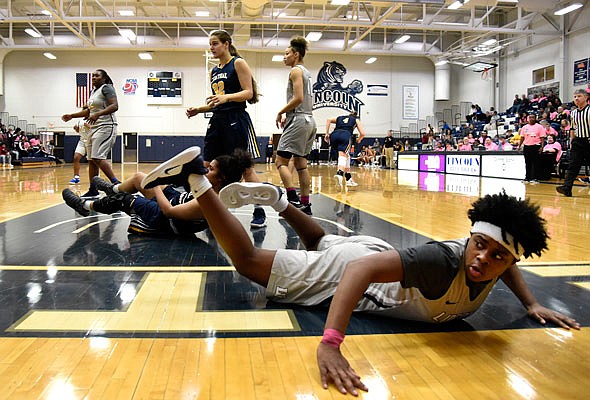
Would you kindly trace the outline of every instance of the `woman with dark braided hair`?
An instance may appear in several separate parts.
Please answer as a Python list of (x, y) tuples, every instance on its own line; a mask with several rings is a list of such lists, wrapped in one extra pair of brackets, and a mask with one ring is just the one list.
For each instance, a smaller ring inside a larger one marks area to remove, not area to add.
[[(186, 114), (188, 118), (207, 112), (214, 112), (208, 125), (204, 143), (203, 155), (206, 165), (218, 156), (225, 154), (231, 154), (237, 147), (249, 151), (253, 159), (260, 157), (254, 128), (246, 107), (246, 102), (253, 104), (258, 101), (257, 87), (248, 63), (240, 56), (228, 32), (221, 30), (215, 30), (209, 36), (210, 50), (214, 58), (218, 59), (219, 63), (211, 72), (210, 78), (212, 95), (207, 97), (205, 106), (187, 108)], [(260, 207), (255, 207), (251, 227), (258, 228), (266, 226), (266, 218), (264, 210)], [(253, 167), (244, 173), (244, 180), (251, 182), (260, 182)]]
[(84, 118), (85, 122), (91, 127), (91, 132), (88, 138), (88, 146), (90, 150), (87, 155), (89, 163), (88, 171), (89, 175), (90, 187), (87, 193), (81, 197), (92, 198), (98, 197), (98, 192), (92, 183), (93, 177), (98, 176), (101, 169), (112, 183), (119, 183), (108, 160), (109, 155), (115, 143), (117, 132), (117, 121), (114, 113), (118, 110), (118, 103), (116, 93), (113, 87), (113, 82), (105, 70), (98, 69), (92, 73), (92, 80), (93, 88), (86, 106), (81, 111), (71, 114), (63, 114), (62, 121), (67, 122), (74, 118)]
[[(216, 195), (201, 171), (200, 149), (196, 147), (187, 150), (153, 170), (142, 182), (143, 187), (181, 180), (188, 183), (216, 239), (230, 257), (234, 266), (239, 273), (266, 288), (266, 297), (273, 301), (308, 306), (316, 306), (330, 302), (323, 338), (318, 348), (317, 357), (322, 384), (326, 389), (331, 381), (342, 393), (358, 394), (357, 389), (368, 390), (340, 350), (351, 315), (356, 311), (370, 312), (386, 318), (406, 319), (434, 323), (442, 323), (465, 318), (478, 310), (500, 278), (525, 307), (529, 317), (543, 325), (549, 322), (563, 328), (581, 328), (575, 319), (542, 306), (529, 289), (517, 265), (521, 257), (539, 256), (547, 248), (548, 234), (538, 206), (503, 193), (486, 196), (474, 202), (468, 214), (472, 224), (470, 236), (454, 240), (436, 241), (413, 247), (397, 249), (377, 237), (328, 235), (318, 223), (288, 201), (279, 188), (271, 184), (231, 183)], [(294, 228), (307, 250), (280, 249), (276, 250), (255, 248), (239, 221), (225, 207), (238, 207), (255, 202), (271, 206)], [(173, 177), (164, 171), (177, 171)]]
[[(83, 216), (88, 216), (93, 211), (105, 214), (110, 214), (121, 211), (132, 217), (127, 232), (157, 235), (189, 235), (206, 229), (207, 225), (199, 205), (190, 191), (178, 191), (171, 185), (146, 189), (141, 189), (141, 183), (146, 174), (138, 171), (134, 176), (118, 184), (113, 185), (100, 177), (95, 177), (93, 183), (98, 190), (105, 192), (108, 195), (97, 200), (83, 200), (68, 188), (63, 190), (62, 196), (66, 204)], [(206, 177), (216, 192), (231, 183), (240, 181), (245, 170), (252, 167), (252, 160), (248, 152), (237, 148), (231, 155), (222, 155), (213, 160), (209, 165)]]

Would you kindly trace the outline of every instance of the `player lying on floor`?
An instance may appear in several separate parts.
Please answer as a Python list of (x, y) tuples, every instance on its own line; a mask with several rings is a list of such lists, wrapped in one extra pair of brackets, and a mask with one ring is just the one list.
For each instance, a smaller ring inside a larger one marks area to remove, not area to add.
[[(316, 305), (332, 298), (323, 338), (318, 348), (317, 358), (323, 386), (327, 388), (329, 382), (333, 382), (342, 393), (358, 394), (356, 388), (368, 390), (339, 350), (353, 311), (372, 311), (384, 316), (437, 323), (466, 317), (478, 309), (500, 278), (524, 305), (529, 316), (544, 325), (548, 321), (567, 329), (581, 327), (574, 319), (540, 305), (528, 288), (516, 264), (521, 257), (539, 256), (547, 247), (548, 234), (538, 206), (503, 193), (488, 195), (476, 201), (468, 212), (472, 225), (469, 238), (429, 243), (412, 248), (398, 249), (376, 237), (327, 235), (314, 220), (291, 205), (278, 187), (269, 184), (233, 183), (221, 190), (218, 197), (205, 177), (199, 147), (186, 150), (153, 170), (143, 179), (142, 186), (147, 188), (166, 183), (189, 184), (216, 239), (230, 257), (239, 273), (266, 288), (266, 296), (273, 301), (309, 305)], [(271, 250), (255, 248), (241, 223), (226, 207), (239, 207), (245, 204), (271, 205), (297, 232), (307, 250)]]
[[(94, 201), (82, 199), (68, 188), (63, 190), (62, 196), (67, 204), (83, 216), (88, 216), (93, 211), (105, 214), (110, 214), (121, 211), (130, 215), (131, 219), (128, 231), (134, 233), (188, 235), (207, 229), (207, 224), (199, 205), (188, 188), (186, 192), (177, 191), (172, 185), (168, 185), (151, 189), (143, 189), (140, 184), (146, 174), (139, 172), (130, 178), (119, 184), (113, 184), (99, 177), (93, 177), (93, 183), (98, 190), (105, 192), (107, 196)], [(251, 157), (248, 152), (238, 149), (231, 156), (225, 155), (218, 157), (211, 162), (208, 168), (201, 170), (212, 185), (213, 189), (217, 192), (223, 187), (230, 183), (239, 181), (247, 168), (251, 168), (253, 164)]]

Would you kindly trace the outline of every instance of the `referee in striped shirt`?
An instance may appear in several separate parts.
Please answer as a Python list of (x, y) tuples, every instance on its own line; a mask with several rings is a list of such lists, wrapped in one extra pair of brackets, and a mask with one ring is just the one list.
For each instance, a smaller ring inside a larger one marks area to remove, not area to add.
[(583, 89), (579, 89), (574, 92), (574, 103), (578, 107), (571, 112), (572, 129), (570, 131), (570, 137), (571, 141), (570, 148), (570, 160), (564, 183), (564, 185), (556, 187), (557, 192), (567, 197), (571, 197), (573, 183), (577, 176), (584, 161), (590, 164), (590, 106), (588, 105), (589, 93)]

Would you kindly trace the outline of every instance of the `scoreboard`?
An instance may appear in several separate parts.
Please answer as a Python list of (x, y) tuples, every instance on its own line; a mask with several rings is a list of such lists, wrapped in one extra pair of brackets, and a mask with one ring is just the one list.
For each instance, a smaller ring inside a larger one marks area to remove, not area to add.
[(147, 90), (148, 104), (182, 104), (182, 72), (160, 71), (149, 71), (147, 79)]

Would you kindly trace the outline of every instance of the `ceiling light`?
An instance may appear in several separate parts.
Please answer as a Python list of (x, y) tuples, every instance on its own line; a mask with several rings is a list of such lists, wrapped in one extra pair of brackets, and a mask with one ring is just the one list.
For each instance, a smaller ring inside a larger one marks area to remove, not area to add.
[(322, 33), (320, 32), (309, 32), (306, 37), (306, 40), (311, 41), (309, 42), (319, 41), (322, 36)]
[(337, 6), (348, 5), (350, 2), (350, 0), (331, 0), (331, 5), (339, 5)]
[(196, 11), (195, 14), (195, 16), (200, 17), (208, 17), (210, 16), (210, 12), (208, 11)]
[(141, 52), (143, 53), (139, 53), (138, 56), (141, 60), (152, 60), (152, 53), (150, 52)]
[(120, 15), (121, 16), (133, 16), (135, 15), (133, 10), (120, 10), (118, 11)]
[(50, 11), (43, 9), (45, 10), (41, 10), (41, 13), (47, 16), (50, 16), (51, 15)]
[(448, 63), (448, 60), (441, 60), (437, 62), (436, 61), (435, 66), (440, 66), (444, 65)]
[(119, 29), (118, 31), (120, 35), (132, 41), (134, 41), (136, 38), (136, 34), (130, 29)]
[(466, 4), (470, 1), (468, 0), (458, 0), (448, 6), (448, 9), (455, 10), (453, 9), (457, 9)]
[(410, 39), (410, 35), (406, 35), (408, 34), (400, 36), (397, 40), (396, 38), (395, 43), (400, 44), (404, 43)]
[(43, 53), (44, 56), (49, 59), (54, 60), (57, 58), (56, 56), (49, 52), (47, 52)]
[(272, 62), (282, 62), (284, 59), (283, 55), (273, 55), (272, 60)]
[(580, 3), (575, 3), (566, 7), (554, 12), (554, 15), (563, 15), (573, 11), (582, 7), (584, 5)]
[(37, 31), (33, 29), (29, 28), (28, 28), (24, 30), (27, 34), (35, 38), (39, 38), (42, 37), (42, 34), (41, 34)]
[(377, 59), (376, 57), (372, 57), (368, 58), (365, 62), (366, 64), (370, 64), (374, 63)]
[(209, 0), (212, 2), (226, 2), (226, 0)]
[(489, 46), (497, 42), (497, 40), (493, 38), (488, 40), (487, 40), (481, 44), (484, 46)]

